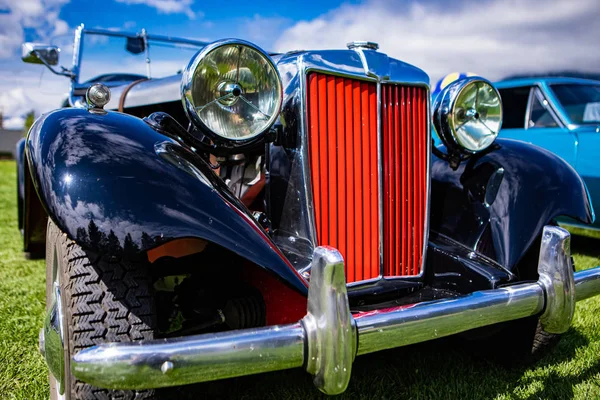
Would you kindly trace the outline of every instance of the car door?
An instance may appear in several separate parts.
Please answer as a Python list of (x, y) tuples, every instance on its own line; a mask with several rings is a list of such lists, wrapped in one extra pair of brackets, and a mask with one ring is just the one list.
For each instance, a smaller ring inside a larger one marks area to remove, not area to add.
[(564, 127), (539, 87), (535, 86), (523, 86), (521, 87), (499, 89), (502, 98), (504, 109), (504, 120), (500, 136), (529, 142), (544, 148), (558, 155), (570, 164), (575, 167), (576, 155), (576, 136)]

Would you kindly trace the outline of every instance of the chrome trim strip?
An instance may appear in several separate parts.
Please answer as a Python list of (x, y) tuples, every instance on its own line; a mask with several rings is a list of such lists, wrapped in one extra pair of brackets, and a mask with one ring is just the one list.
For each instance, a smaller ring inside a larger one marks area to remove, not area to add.
[(65, 390), (65, 373), (69, 373), (65, 369), (65, 351), (64, 351), (66, 332), (64, 312), (62, 305), (61, 286), (61, 275), (60, 266), (57, 260), (56, 248), (49, 249), (53, 253), (47, 255), (48, 269), (51, 265), (52, 292), (51, 297), (51, 302), (48, 308), (43, 328), (40, 334), (40, 346), (43, 342), (43, 354), (50, 372), (56, 381), (58, 395), (64, 394)]
[[(71, 365), (75, 377), (96, 386), (117, 389), (146, 389), (180, 385), (304, 366), (314, 376), (317, 387), (329, 395), (344, 392), (349, 379), (354, 356), (426, 341), (489, 325), (540, 314), (553, 314), (552, 295), (567, 290), (569, 283), (559, 279), (553, 280), (551, 289), (543, 280), (495, 289), (474, 292), (462, 297), (429, 301), (373, 313), (351, 315), (345, 286), (343, 261), (338, 251), (329, 247), (318, 247), (313, 257), (314, 273), (308, 300), (308, 314), (299, 323), (133, 343), (106, 343), (82, 350), (74, 356)], [(539, 271), (564, 274), (570, 265), (563, 260), (570, 257), (569, 234), (555, 227), (544, 227), (546, 237), (540, 249)], [(600, 294), (600, 266), (592, 269), (575, 273), (573, 281), (580, 300)]]
[(440, 300), (421, 303), (394, 311), (370, 315), (363, 318), (356, 318), (359, 335), (358, 356), (378, 351), (417, 343), (451, 335), (468, 330), (484, 326), (534, 315), (544, 310), (544, 291), (538, 283), (529, 283), (503, 288), (476, 292), (461, 298)]
[(117, 389), (142, 389), (166, 387), (228, 378), (232, 377), (299, 367), (304, 364), (305, 330), (299, 322), (295, 324), (232, 331), (134, 343), (106, 343), (82, 350), (73, 357), (71, 364), (72, 372), (78, 379), (98, 387)]
[(76, 28), (73, 45), (73, 55), (71, 72), (73, 74), (69, 84), (69, 95), (68, 100), (71, 107), (84, 106), (84, 102), (82, 97), (73, 95), (79, 80), (80, 69), (83, 47), (84, 25), (82, 24)]
[(52, 303), (47, 313), (43, 329), (44, 347), (44, 356), (50, 372), (54, 377), (58, 386), (58, 390), (59, 394), (63, 394), (65, 389), (65, 377), (64, 336), (63, 320), (64, 316), (62, 308), (60, 284), (56, 280), (53, 284), (53, 290)]
[(536, 85), (546, 100), (548, 100), (548, 105), (552, 110), (555, 114), (560, 122), (561, 127), (565, 127), (569, 129), (573, 129), (571, 127), (577, 125), (572, 124), (570, 120), (569, 116), (564, 109), (564, 106), (560, 102), (556, 96), (552, 88), (556, 84), (541, 83), (537, 82)]
[(85, 33), (94, 35), (98, 35), (114, 37), (129, 37), (133, 38), (140, 37), (144, 37), (148, 40), (181, 44), (203, 47), (202, 46), (207, 46), (210, 42), (201, 41), (183, 38), (168, 36), (149, 34), (145, 33), (145, 29), (142, 29), (142, 32), (127, 32), (115, 31), (103, 29), (97, 29), (85, 29)]
[(315, 208), (312, 190), (312, 170), (310, 164), (308, 125), (308, 119), (307, 96), (308, 90), (307, 86), (308, 82), (307, 77), (311, 70), (307, 68), (304, 62), (303, 55), (298, 58), (299, 79), (300, 81), (299, 88), (301, 100), (300, 103), (300, 131), (298, 135), (299, 144), (302, 157), (302, 168), (305, 172), (303, 176), (305, 184), (304, 191), (305, 191), (306, 203), (310, 210), (307, 210), (309, 218), (308, 217), (309, 240), (312, 244), (314, 250), (318, 245), (317, 240)]
[[(566, 126), (560, 118), (554, 108), (551, 101), (548, 100), (547, 97), (539, 86), (533, 86), (531, 92), (532, 90), (532, 96), (537, 98), (544, 108), (547, 110), (558, 127), (565, 128)], [(531, 104), (528, 104), (527, 115), (527, 124), (525, 129), (537, 128), (535, 127), (529, 127), (529, 122), (531, 119)], [(532, 97), (531, 103), (534, 101)]]
[(378, 189), (379, 211), (378, 215), (379, 237), (379, 245), (380, 279), (383, 279), (385, 271), (384, 270), (384, 207), (383, 200), (384, 202), (383, 187), (384, 178), (383, 165), (383, 147), (382, 143), (383, 139), (382, 107), (381, 90), (382, 86), (379, 80), (377, 84), (377, 157), (379, 177), (378, 182)]
[(363, 75), (356, 75), (351, 73), (343, 72), (338, 72), (320, 68), (312, 67), (308, 67), (305, 71), (304, 75), (308, 75), (309, 73), (314, 72), (326, 74), (332, 76), (347, 78), (352, 79), (359, 80), (367, 82), (377, 82), (377, 79), (375, 78)]
[(524, 124), (524, 128), (525, 130), (529, 129), (529, 122), (531, 113), (531, 109), (534, 95), (534, 90), (535, 88), (533, 86), (529, 88), (529, 92), (527, 102), (525, 115), (524, 120), (525, 118)]
[(82, 55), (83, 47), (83, 41), (85, 29), (83, 23), (75, 29), (75, 35), (73, 47), (73, 55), (72, 64), (73, 64), (71, 72), (74, 74), (74, 78), (72, 79), (72, 83), (79, 83), (79, 75)]
[(431, 106), (432, 108), (431, 94), (429, 85), (425, 85), (426, 91), (426, 102), (427, 106), (426, 127), (427, 164), (426, 171), (426, 205), (424, 227), (423, 249), (421, 273), (419, 277), (423, 276), (425, 273), (428, 244), (430, 225), (431, 188), (431, 159), (432, 151), (431, 147), (433, 142), (432, 135), (432, 113)]
[(579, 271), (574, 273), (574, 279), (575, 287), (576, 301), (581, 301), (595, 296), (600, 293), (600, 267), (595, 267), (587, 270)]

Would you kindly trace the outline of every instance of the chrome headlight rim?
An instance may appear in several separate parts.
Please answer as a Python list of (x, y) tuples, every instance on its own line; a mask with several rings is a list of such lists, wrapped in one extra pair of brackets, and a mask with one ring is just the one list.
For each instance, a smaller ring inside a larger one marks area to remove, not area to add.
[[(181, 96), (184, 110), (193, 127), (202, 134), (209, 138), (219, 149), (228, 151), (231, 150), (237, 150), (241, 151), (264, 141), (266, 134), (273, 126), (279, 117), (283, 101), (283, 85), (279, 71), (275, 63), (269, 54), (257, 45), (253, 43), (239, 39), (230, 38), (213, 42), (204, 47), (197, 53), (192, 58), (187, 66), (182, 73), (181, 88)], [(191, 96), (194, 74), (200, 63), (212, 52), (226, 46), (243, 46), (260, 53), (264, 60), (273, 70), (276, 75), (276, 93), (277, 97), (275, 110), (265, 124), (265, 127), (251, 136), (239, 138), (223, 136), (214, 131), (205, 124), (197, 113)], [(203, 138), (198, 139), (205, 141)]]
[[(457, 153), (468, 156), (482, 152), (491, 147), (497, 137), (501, 127), (503, 118), (503, 108), (502, 99), (497, 88), (488, 80), (479, 76), (473, 76), (460, 79), (451, 83), (440, 92), (434, 101), (433, 108), (433, 121), (437, 134), (450, 153)], [(456, 125), (454, 119), (454, 111), (457, 101), (465, 91), (474, 84), (481, 83), (488, 85), (494, 92), (499, 102), (500, 110), (500, 125), (493, 139), (488, 146), (476, 150), (470, 149), (463, 144), (461, 139), (456, 132)]]

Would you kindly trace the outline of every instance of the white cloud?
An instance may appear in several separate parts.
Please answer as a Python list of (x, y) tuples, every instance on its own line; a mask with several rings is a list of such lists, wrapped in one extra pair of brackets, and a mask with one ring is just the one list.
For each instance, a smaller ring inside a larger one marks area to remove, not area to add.
[(24, 115), (33, 109), (36, 115), (58, 108), (67, 95), (68, 85), (68, 79), (55, 76), (46, 71), (42, 72), (44, 67), (19, 63), (10, 67), (3, 63), (0, 67), (0, 111), (5, 115), (4, 126), (18, 129), (22, 127)]
[(285, 26), (289, 26), (293, 21), (284, 17), (264, 17), (256, 13), (253, 17), (242, 19), (239, 25), (239, 31), (244, 35), (242, 38), (261, 45), (271, 46), (274, 40), (278, 36)]
[(355, 40), (368, 40), (378, 42), (382, 52), (420, 67), (429, 73), (433, 82), (447, 73), (455, 71), (471, 71), (493, 79), (498, 79), (510, 74), (527, 72), (542, 73), (551, 71), (576, 70), (587, 72), (598, 72), (600, 68), (600, 54), (597, 50), (600, 39), (600, 8), (597, 0), (549, 0), (542, 3), (537, 1), (493, 0), (485, 1), (469, 0), (451, 5), (430, 3), (421, 4), (404, 1), (392, 4), (376, 0), (372, 0), (356, 5), (344, 5), (313, 20), (299, 22), (283, 32), (275, 46), (275, 50), (282, 51), (301, 49), (345, 48), (346, 43)]
[(63, 35), (67, 34), (69, 30), (69, 27), (67, 23), (63, 20), (57, 19), (55, 22), (54, 30), (53, 31), (52, 36), (56, 36)]
[[(34, 109), (36, 117), (55, 109), (59, 108), (68, 95), (69, 85), (69, 79), (54, 75), (42, 65), (25, 64), (19, 61), (13, 62), (0, 62), (0, 111), (4, 116), (4, 126), (16, 129), (22, 128), (25, 114)], [(114, 72), (127, 72), (145, 74), (146, 69), (144, 63), (141, 59), (136, 61), (124, 58), (119, 62), (107, 60), (84, 63), (82, 71), (82, 81), (97, 75)], [(168, 60), (164, 59), (153, 59), (151, 66), (153, 76), (160, 77), (171, 75), (184, 68), (190, 58), (182, 57), (179, 59)], [(69, 62), (69, 56), (63, 53), (69, 53), (69, 48), (65, 46), (65, 50), (61, 55), (63, 62)], [(189, 57), (194, 53), (190, 52)]]
[(194, 0), (115, 0), (118, 2), (128, 4), (144, 4), (150, 7), (156, 8), (160, 13), (169, 14), (174, 14), (182, 13), (186, 15), (189, 19), (195, 19), (197, 16), (202, 17), (204, 13), (196, 13), (192, 10), (191, 6), (194, 2)]
[(69, 2), (69, 0), (0, 0), (0, 33), (0, 59), (5, 59), (16, 55), (21, 44), (24, 40), (24, 29), (32, 29), (37, 36), (36, 40), (44, 41), (48, 41), (51, 36), (65, 34), (69, 29), (68, 24), (58, 16), (62, 6)]
[(5, 59), (13, 56), (20, 45), (23, 41), (24, 38), (22, 26), (18, 21), (12, 18), (10, 14), (0, 14), (0, 59)]

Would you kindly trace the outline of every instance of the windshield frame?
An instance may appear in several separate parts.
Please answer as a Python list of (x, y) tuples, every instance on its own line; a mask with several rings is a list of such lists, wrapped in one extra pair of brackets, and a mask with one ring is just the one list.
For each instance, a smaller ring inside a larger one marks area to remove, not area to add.
[(86, 84), (80, 82), (80, 70), (82, 62), (84, 46), (83, 45), (85, 35), (94, 35), (111, 37), (130, 38), (141, 38), (145, 44), (145, 53), (147, 60), (147, 71), (146, 75), (148, 79), (152, 78), (149, 67), (150, 63), (150, 58), (148, 41), (178, 44), (186, 46), (198, 46), (198, 51), (210, 43), (204, 41), (181, 38), (168, 36), (148, 34), (144, 28), (139, 33), (131, 32), (116, 31), (104, 29), (86, 29), (83, 23), (76, 28), (73, 46), (73, 53), (71, 73), (69, 102), (73, 107), (79, 97), (74, 93)]

